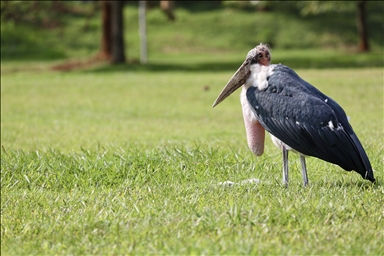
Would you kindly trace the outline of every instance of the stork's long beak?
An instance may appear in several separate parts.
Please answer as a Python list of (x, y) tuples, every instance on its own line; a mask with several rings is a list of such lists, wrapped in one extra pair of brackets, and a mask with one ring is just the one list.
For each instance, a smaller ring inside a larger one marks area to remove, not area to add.
[(245, 83), (250, 74), (250, 61), (246, 60), (243, 63), (229, 81), (220, 94), (217, 98), (212, 107), (213, 108), (225, 99), (241, 86)]

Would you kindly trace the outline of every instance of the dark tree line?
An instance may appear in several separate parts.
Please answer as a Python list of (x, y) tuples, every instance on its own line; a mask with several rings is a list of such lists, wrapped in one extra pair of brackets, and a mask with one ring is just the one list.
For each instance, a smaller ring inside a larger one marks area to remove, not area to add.
[[(212, 8), (227, 7), (237, 4), (237, 8), (254, 8), (259, 11), (265, 11), (271, 9), (288, 7), (294, 8), (304, 15), (329, 12), (356, 11), (356, 24), (359, 40), (358, 47), (359, 51), (365, 52), (370, 50), (368, 37), (367, 14), (366, 10), (368, 1), (362, 0), (358, 1), (344, 2), (322, 1), (307, 1), (303, 2), (297, 1), (259, 1), (257, 7), (251, 7), (250, 1), (209, 1), (201, 2), (187, 1), (183, 2), (169, 1), (146, 1), (148, 6), (152, 8), (156, 6), (161, 8), (164, 13), (170, 21), (174, 21), (176, 18), (174, 14), (174, 7), (181, 7), (195, 8), (200, 4), (208, 5)], [(28, 2), (18, 1), (1, 1), (1, 15), (3, 20), (12, 20), (16, 23), (27, 23), (31, 25), (49, 29), (53, 29), (60, 26), (65, 22), (61, 19), (63, 13), (76, 13), (89, 16), (89, 14), (72, 4), (68, 4), (64, 1), (32, 1)], [(101, 8), (102, 36), (100, 46), (99, 58), (110, 60), (112, 64), (125, 62), (127, 52), (124, 46), (124, 20), (123, 13), (124, 1), (110, 1), (104, 0), (100, 2), (94, 2), (95, 7), (91, 14), (95, 11), (99, 12)]]
[[(100, 56), (109, 60), (113, 63), (120, 63), (125, 61), (124, 39), (123, 26), (123, 2), (119, 1), (102, 1), (102, 35)], [(364, 52), (369, 51), (368, 31), (366, 21), (366, 1), (360, 1), (340, 4), (340, 3), (328, 1), (317, 1), (305, 2), (296, 4), (301, 10), (301, 12), (314, 13), (328, 12), (330, 11), (339, 12), (346, 9), (352, 9), (355, 5), (357, 16), (357, 29), (359, 37), (358, 50)], [(168, 18), (170, 20), (175, 20), (174, 11), (175, 1), (160, 1), (160, 7)], [(261, 4), (258, 8), (265, 9), (269, 2), (266, 2)], [(244, 1), (236, 3), (244, 8)], [(152, 1), (150, 5), (154, 5)]]

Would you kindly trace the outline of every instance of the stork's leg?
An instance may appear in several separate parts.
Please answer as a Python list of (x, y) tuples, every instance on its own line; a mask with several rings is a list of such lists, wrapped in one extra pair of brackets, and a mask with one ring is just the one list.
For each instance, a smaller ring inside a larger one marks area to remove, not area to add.
[(283, 155), (283, 184), (286, 186), (284, 187), (288, 187), (288, 150), (287, 150), (283, 147), (282, 151)]
[(308, 185), (308, 181), (307, 172), (305, 158), (304, 156), (300, 154), (300, 159), (302, 170), (302, 176), (304, 184), (304, 186), (307, 186)]

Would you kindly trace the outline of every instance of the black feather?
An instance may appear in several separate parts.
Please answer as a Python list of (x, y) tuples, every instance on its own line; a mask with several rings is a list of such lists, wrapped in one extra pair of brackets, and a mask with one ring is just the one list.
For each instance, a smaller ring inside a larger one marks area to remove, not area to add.
[(336, 102), (302, 79), (289, 67), (282, 65), (275, 65), (273, 69), (273, 73), (267, 78), (268, 82), (267, 88), (260, 90), (256, 87), (251, 87), (246, 91), (247, 98), (258, 120), (267, 131), (295, 150), (305, 155), (316, 157), (321, 159), (338, 165), (348, 171), (354, 170), (361, 174), (362, 177), (373, 182), (375, 181), (370, 162), (360, 142), (354, 132), (343, 109)]

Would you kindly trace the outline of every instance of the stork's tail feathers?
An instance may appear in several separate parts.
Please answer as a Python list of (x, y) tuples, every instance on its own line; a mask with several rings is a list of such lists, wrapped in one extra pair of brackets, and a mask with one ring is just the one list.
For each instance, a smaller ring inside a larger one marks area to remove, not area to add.
[(366, 170), (364, 176), (362, 173), (362, 176), (363, 178), (368, 180), (374, 183), (376, 182), (374, 181), (376, 181), (374, 177), (373, 170), (371, 167), (370, 169)]
[(362, 166), (361, 163), (355, 171), (356, 171), (360, 173), (363, 178), (368, 180), (372, 182), (375, 182), (375, 180), (372, 167), (369, 160), (367, 155), (360, 142), (355, 134), (350, 134), (351, 137), (356, 147), (362, 161)]
[(366, 172), (366, 175), (365, 179), (369, 180), (374, 183), (376, 182), (376, 179), (374, 178), (372, 168), (371, 170)]

